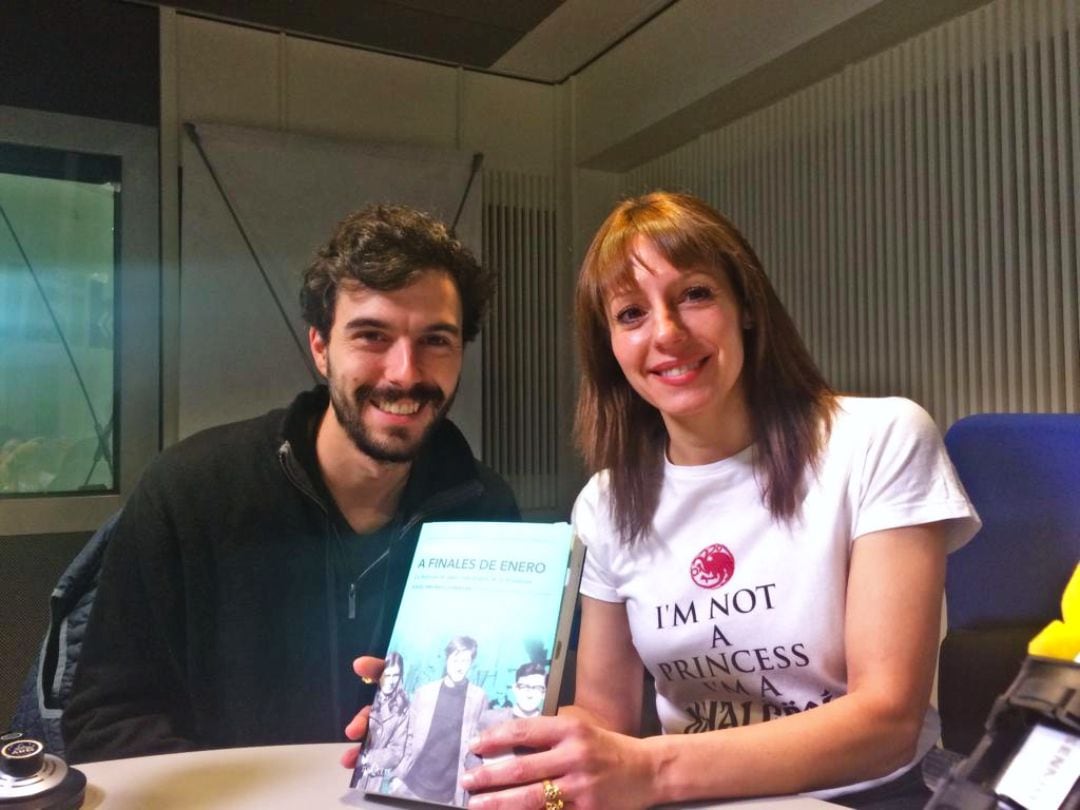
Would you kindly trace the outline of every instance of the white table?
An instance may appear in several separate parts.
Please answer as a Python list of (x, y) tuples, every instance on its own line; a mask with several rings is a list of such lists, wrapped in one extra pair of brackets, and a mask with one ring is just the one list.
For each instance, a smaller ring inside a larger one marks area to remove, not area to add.
[[(317, 810), (324, 808), (368, 808), (372, 810), (407, 808), (414, 810), (430, 805), (385, 800), (373, 801), (348, 788), (349, 772), (338, 764), (341, 753), (350, 745), (341, 743), (214, 750), (153, 756), (83, 764), (76, 766), (88, 779), (84, 810), (198, 810), (202, 808), (226, 808), (230, 810), (273, 810), (284, 807)], [(779, 797), (741, 801), (685, 805), (686, 808), (737, 810), (825, 810), (837, 806), (806, 797)]]

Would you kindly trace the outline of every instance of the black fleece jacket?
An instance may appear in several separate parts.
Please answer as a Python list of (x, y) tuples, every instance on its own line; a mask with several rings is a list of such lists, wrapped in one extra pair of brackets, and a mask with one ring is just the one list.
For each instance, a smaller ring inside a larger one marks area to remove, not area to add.
[(207, 748), (344, 740), (343, 727), (367, 696), (350, 667), (355, 655), (384, 651), (422, 521), (432, 520), (517, 520), (520, 514), (507, 483), (474, 459), (460, 431), (444, 420), (413, 464), (396, 518), (381, 531), (360, 537), (350, 530), (324, 486), (315, 460), (314, 435), (329, 398), (322, 386), (300, 395), (287, 410), (201, 432), (170, 448), (149, 466), (122, 513), (107, 551), (70, 701), (61, 721), (69, 758), (74, 762)]

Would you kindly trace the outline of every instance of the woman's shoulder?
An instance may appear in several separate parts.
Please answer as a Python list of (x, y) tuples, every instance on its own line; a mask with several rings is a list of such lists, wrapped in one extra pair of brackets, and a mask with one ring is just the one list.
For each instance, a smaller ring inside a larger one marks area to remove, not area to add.
[(898, 396), (876, 397), (840, 396), (838, 400), (833, 425), (834, 433), (859, 433), (871, 438), (898, 432), (909, 434), (918, 434), (928, 432), (938, 435), (938, 429), (932, 417), (921, 405), (910, 399)]
[(590, 548), (590, 554), (596, 554), (596, 544), (612, 534), (612, 528), (610, 524), (610, 508), (609, 475), (607, 471), (601, 471), (592, 475), (577, 496), (572, 509), (571, 522), (577, 534)]

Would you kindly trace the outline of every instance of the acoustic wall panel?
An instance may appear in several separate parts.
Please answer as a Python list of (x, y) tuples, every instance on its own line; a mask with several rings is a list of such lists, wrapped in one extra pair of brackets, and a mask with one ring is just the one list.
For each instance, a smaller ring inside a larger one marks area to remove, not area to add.
[(663, 156), (628, 173), (624, 187), (630, 194), (658, 187), (695, 191), (729, 215), (750, 239), (826, 375), (840, 389), (870, 395), (900, 393), (922, 402), (943, 426), (968, 413), (984, 411), (1074, 411), (1080, 408), (1080, 262), (1077, 241), (1080, 225), (1080, 2), (1076, 0), (996, 0)]

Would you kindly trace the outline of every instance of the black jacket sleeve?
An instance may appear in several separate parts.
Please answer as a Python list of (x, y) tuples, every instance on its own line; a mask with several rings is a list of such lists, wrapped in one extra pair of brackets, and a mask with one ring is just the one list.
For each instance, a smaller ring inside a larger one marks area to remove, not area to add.
[(175, 528), (156, 497), (153, 466), (125, 507), (104, 557), (99, 584), (76, 671), (73, 693), (62, 717), (62, 730), (69, 760), (81, 762), (193, 749), (192, 709), (185, 671), (184, 595), (181, 557)]

